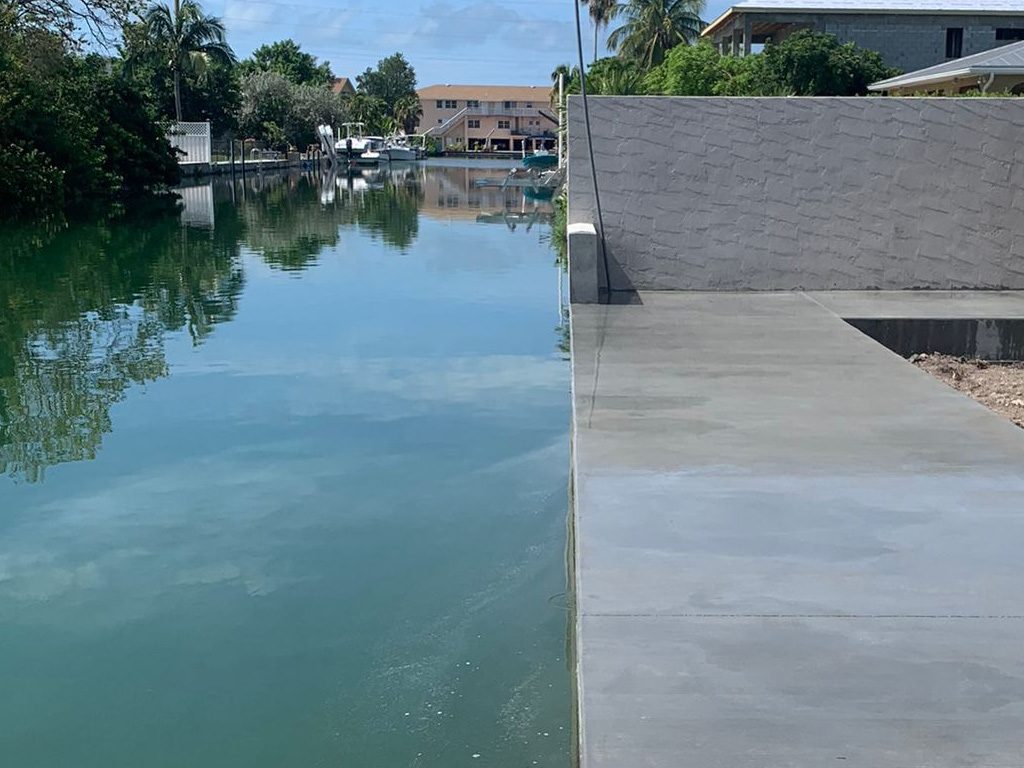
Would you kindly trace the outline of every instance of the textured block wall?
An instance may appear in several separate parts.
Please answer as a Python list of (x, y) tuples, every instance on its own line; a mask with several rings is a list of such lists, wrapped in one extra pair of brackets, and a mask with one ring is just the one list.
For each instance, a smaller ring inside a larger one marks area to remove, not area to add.
[[(774, 290), (815, 289), (1024, 288), (1024, 99), (813, 99), (596, 97), (590, 103), (612, 289)], [(569, 110), (569, 223), (594, 221), (594, 202), (580, 98), (572, 98)]]
[[(1020, 14), (1003, 16), (981, 15), (902, 15), (882, 16), (875, 14), (806, 14), (807, 23), (818, 30), (836, 35), (841, 42), (852, 42), (861, 47), (880, 52), (888, 65), (908, 72), (946, 62), (946, 32), (948, 28), (960, 28), (964, 30), (962, 55), (966, 56), (1006, 45), (1009, 41), (997, 41), (996, 28), (1024, 28), (1024, 18)], [(768, 20), (775, 17), (764, 15), (757, 18)]]

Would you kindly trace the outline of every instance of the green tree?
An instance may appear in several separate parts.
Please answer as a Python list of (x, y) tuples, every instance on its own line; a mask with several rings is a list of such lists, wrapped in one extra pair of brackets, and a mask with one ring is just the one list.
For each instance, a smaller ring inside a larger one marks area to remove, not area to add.
[(258, 47), (248, 59), (242, 61), (240, 65), (241, 73), (245, 75), (257, 71), (276, 72), (297, 85), (331, 86), (334, 78), (329, 61), (319, 62), (316, 57), (301, 50), (300, 46), (291, 39), (287, 39)]
[(290, 143), (300, 149), (317, 142), (315, 130), (317, 125), (324, 124), (334, 126), (339, 125), (347, 120), (348, 111), (344, 99), (327, 88), (321, 86), (305, 85), (293, 86), (291, 118), (287, 128), (287, 136)]
[(580, 0), (581, 4), (586, 5), (594, 27), (594, 62), (599, 59), (599, 49), (600, 33), (602, 29), (606, 29), (610, 23), (618, 14), (621, 8), (619, 0)]
[(381, 134), (385, 132), (385, 122), (389, 116), (387, 105), (382, 99), (362, 92), (358, 92), (348, 100), (348, 118), (354, 122), (363, 123), (366, 130), (371, 134)]
[(1, 0), (0, 12), (7, 13), (23, 27), (56, 35), (70, 49), (79, 50), (82, 43), (89, 39), (104, 43), (112, 42), (123, 25), (129, 22), (141, 7), (141, 0)]
[(645, 88), (648, 93), (681, 96), (716, 96), (775, 95), (763, 74), (763, 56), (755, 55), (740, 57), (728, 55), (724, 56), (708, 43), (702, 43), (695, 45), (679, 45), (672, 49), (661, 64), (650, 71), (645, 78)]
[(241, 79), (241, 104), (238, 119), (239, 129), (244, 137), (270, 141), (283, 140), (285, 127), (289, 124), (292, 118), (294, 97), (293, 86), (284, 76), (273, 72), (255, 72)]
[(660, 64), (668, 51), (680, 44), (688, 44), (697, 40), (704, 25), (700, 15), (704, 10), (705, 0), (627, 0), (622, 7), (620, 13), (627, 21), (611, 33), (608, 44), (622, 57), (633, 61), (645, 69), (650, 69)]
[(238, 118), (239, 128), (245, 136), (267, 141), (274, 145), (304, 147), (316, 140), (315, 127), (320, 124), (338, 125), (345, 120), (347, 112), (344, 100), (329, 89), (320, 86), (296, 85), (279, 73), (266, 71), (257, 71), (243, 78), (241, 104)]
[(226, 41), (224, 23), (217, 17), (206, 15), (195, 0), (175, 0), (174, 11), (166, 5), (154, 4), (147, 9), (144, 20), (151, 48), (166, 64), (172, 75), (176, 120), (183, 120), (181, 81), (184, 74), (192, 74), (201, 79), (207, 76), (214, 62), (232, 66), (235, 62), (234, 53)]
[(416, 95), (416, 75), (414, 70), (401, 53), (396, 53), (379, 61), (376, 69), (368, 69), (357, 77), (357, 89), (359, 93), (378, 99), (384, 104), (386, 114), (394, 115), (396, 106), (402, 99)]
[(695, 45), (679, 45), (670, 50), (662, 63), (648, 73), (645, 83), (649, 92), (662, 95), (695, 96), (709, 96), (716, 95), (716, 90), (723, 77), (723, 58), (713, 46), (706, 43)]
[[(182, 112), (194, 120), (210, 122), (215, 136), (237, 128), (237, 115), (240, 105), (240, 84), (238, 67), (217, 61), (212, 61), (201, 75), (194, 72), (184, 72), (180, 81)], [(158, 51), (150, 45), (147, 29), (143, 23), (139, 22), (124, 27), (121, 51), (122, 61), (113, 63), (144, 94), (160, 119), (174, 119), (176, 114), (173, 75)]]
[(394, 119), (405, 133), (410, 134), (414, 131), (423, 113), (421, 100), (415, 95), (411, 94), (403, 97), (396, 103), (393, 112)]
[(17, 25), (11, 15), (0, 10), (0, 218), (54, 215), (67, 207), (95, 206), (123, 200), (176, 181), (179, 174), (174, 152), (151, 115), (141, 94), (126, 82), (111, 73), (110, 61), (97, 55), (84, 57), (72, 52), (62, 35), (30, 25)]
[(858, 47), (852, 43), (841, 44), (834, 35), (802, 30), (789, 36), (780, 44), (766, 46), (763, 55), (762, 90), (772, 91), (801, 96), (843, 96), (866, 95), (869, 84), (895, 75), (899, 72), (887, 67), (878, 53)]
[(896, 71), (886, 67), (877, 53), (848, 44), (840, 44), (833, 35), (802, 31), (790, 36), (780, 43), (766, 46), (763, 53), (740, 57), (720, 54), (708, 44), (678, 46), (669, 52), (662, 63), (647, 74), (645, 84), (647, 92), (666, 95), (689, 96), (844, 96), (865, 95), (870, 83), (895, 75)]
[[(635, 63), (615, 57), (605, 57), (594, 62), (587, 71), (587, 92), (592, 95), (641, 95), (648, 92), (645, 86), (645, 74)], [(565, 74), (565, 92), (567, 96), (581, 93), (580, 73), (578, 67), (570, 69), (566, 66), (564, 71), (557, 70), (552, 75)], [(557, 93), (553, 98), (557, 99)]]
[[(614, 57), (607, 57), (594, 62), (588, 71), (587, 76), (588, 92), (597, 95), (640, 95), (646, 92), (644, 84), (644, 73), (634, 62)], [(574, 83), (574, 93), (579, 91), (578, 85)]]

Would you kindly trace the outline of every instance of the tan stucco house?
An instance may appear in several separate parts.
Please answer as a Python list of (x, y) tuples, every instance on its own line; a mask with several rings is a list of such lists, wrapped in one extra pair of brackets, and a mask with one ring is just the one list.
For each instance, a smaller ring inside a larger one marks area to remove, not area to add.
[(553, 148), (557, 140), (557, 118), (551, 106), (551, 88), (546, 86), (431, 85), (418, 91), (423, 114), (416, 132), (440, 139), (443, 149), (461, 147), (469, 150), (520, 151), (538, 148)]

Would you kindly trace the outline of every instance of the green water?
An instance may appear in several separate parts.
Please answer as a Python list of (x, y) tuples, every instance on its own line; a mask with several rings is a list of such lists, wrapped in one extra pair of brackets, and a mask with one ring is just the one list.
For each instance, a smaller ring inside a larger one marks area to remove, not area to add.
[(335, 181), (295, 175), (192, 188), (182, 215), (135, 216), (127, 223), (76, 225), (57, 233), (36, 229), (0, 233), (0, 765), (16, 768), (266, 768), (317, 766), (569, 766), (570, 683), (566, 663), (565, 541), (569, 412), (568, 375), (547, 209), (505, 192), (475, 192), (476, 168), (432, 167)]

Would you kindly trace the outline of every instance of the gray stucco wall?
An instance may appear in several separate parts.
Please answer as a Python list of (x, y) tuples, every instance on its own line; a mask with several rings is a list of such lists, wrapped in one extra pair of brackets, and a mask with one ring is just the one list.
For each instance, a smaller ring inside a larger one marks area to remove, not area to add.
[[(1013, 41), (996, 39), (996, 29), (1001, 28), (1024, 29), (1024, 7), (1021, 14), (1001, 16), (989, 15), (856, 14), (786, 13), (746, 13), (737, 17), (738, 21), (748, 20), (753, 24), (777, 22), (804, 26), (836, 35), (840, 42), (853, 42), (861, 47), (879, 52), (888, 65), (908, 72), (946, 62), (946, 29), (963, 28), (963, 57), (1008, 44)], [(730, 26), (713, 36), (715, 42), (736, 34)], [(776, 36), (775, 42), (780, 42), (786, 37), (785, 33)], [(742, 22), (736, 28), (742, 37)]]
[[(696, 98), (598, 97), (590, 101), (612, 289), (772, 290), (817, 289), (1024, 288), (1024, 100), (989, 99), (805, 98)], [(569, 224), (594, 221), (594, 203), (580, 99), (574, 96), (569, 104)]]

